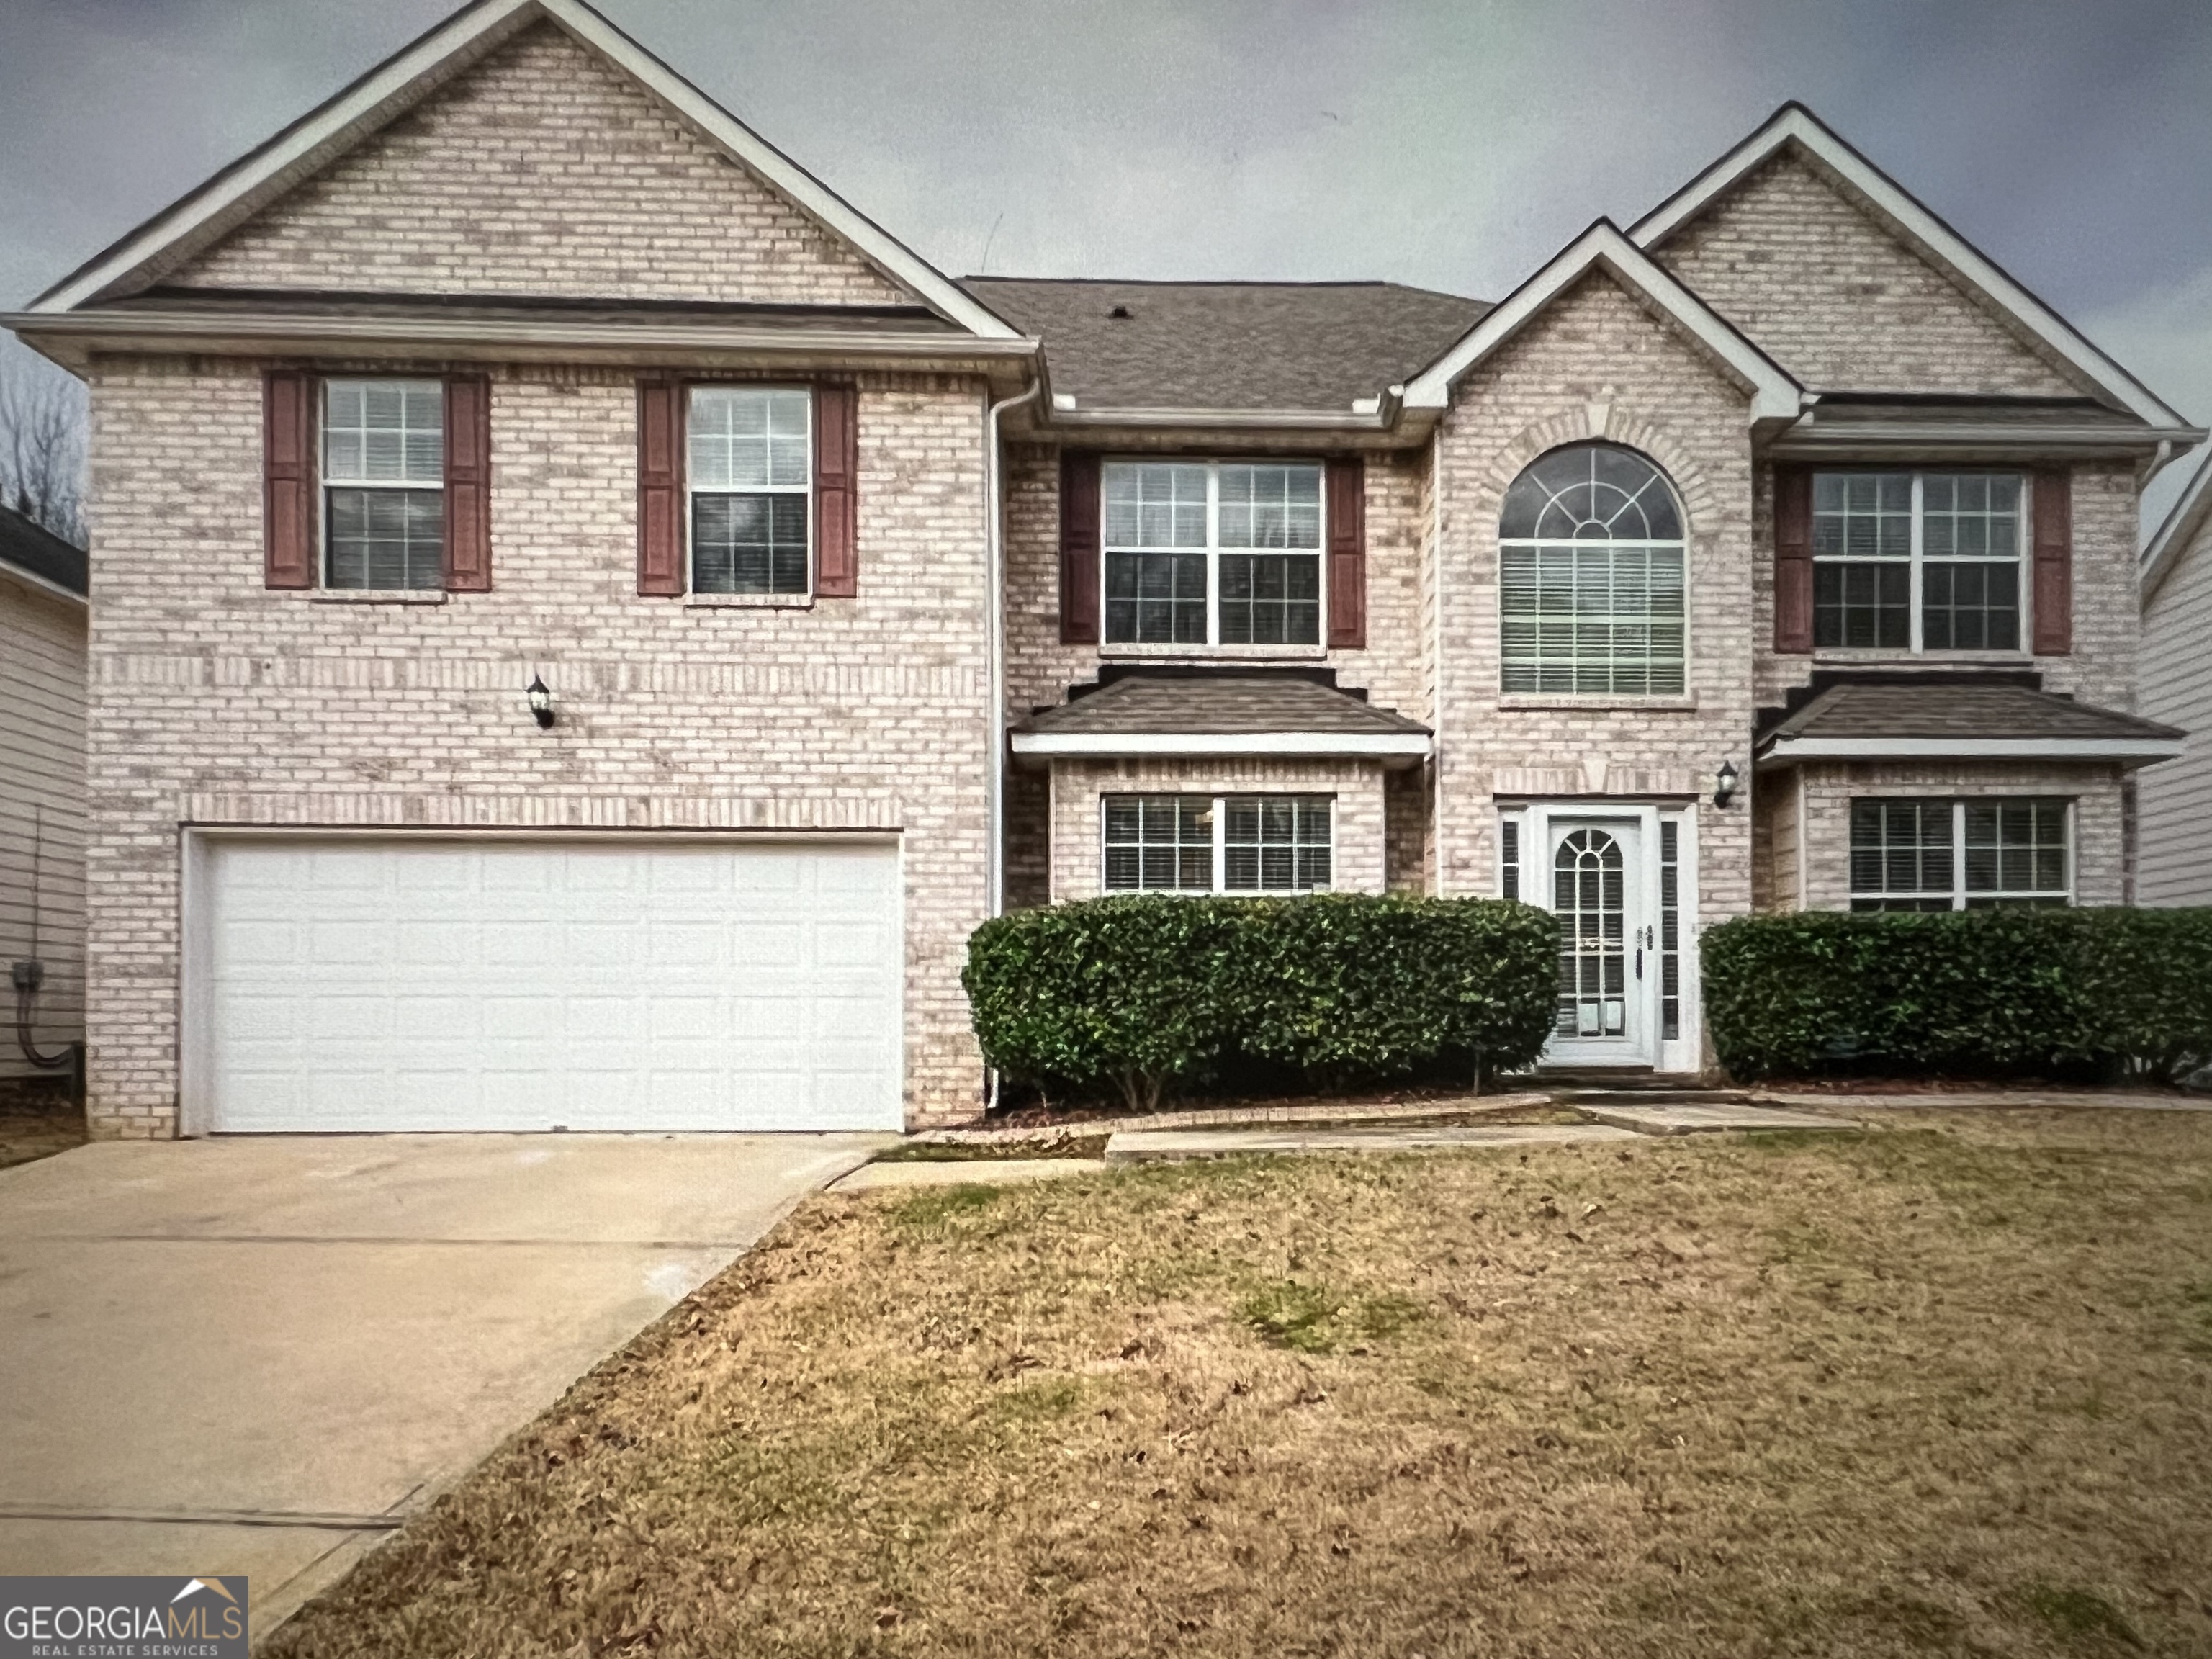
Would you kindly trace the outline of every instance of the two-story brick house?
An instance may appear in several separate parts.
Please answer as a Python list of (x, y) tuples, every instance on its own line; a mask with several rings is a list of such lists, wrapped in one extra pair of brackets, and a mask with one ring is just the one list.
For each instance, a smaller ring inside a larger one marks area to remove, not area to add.
[(110, 1134), (317, 1128), (896, 1127), (971, 1116), (986, 1085), (957, 978), (967, 933), (996, 908), (1122, 890), (1506, 892), (1562, 912), (1561, 1063), (1698, 1068), (1698, 930), (1754, 908), (2123, 902), (2130, 769), (2175, 751), (2176, 733), (2135, 718), (2134, 522), (2142, 479), (2200, 434), (1804, 111), (1791, 106), (1627, 232), (1601, 221), (1498, 305), (1391, 285), (949, 280), (576, 0), (480, 0), (7, 320), (93, 387), (89, 1024), (94, 1122)]

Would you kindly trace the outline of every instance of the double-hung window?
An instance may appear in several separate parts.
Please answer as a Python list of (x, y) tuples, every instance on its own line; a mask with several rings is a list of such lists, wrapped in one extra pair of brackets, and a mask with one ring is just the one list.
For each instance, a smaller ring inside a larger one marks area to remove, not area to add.
[(2058, 799), (1984, 798), (1966, 800), (1862, 799), (1852, 802), (1850, 861), (1851, 909), (1861, 911), (1943, 911), (1965, 908), (2061, 907), (2073, 902), (2069, 803)]
[(804, 595), (811, 591), (811, 395), (805, 389), (702, 386), (690, 388), (686, 424), (690, 541), (690, 591), (698, 593)]
[(1103, 885), (1108, 891), (1170, 891), (1195, 893), (1297, 893), (1327, 890), (1331, 885), (1333, 857), (1332, 799), (1328, 796), (1200, 795), (1108, 795), (1102, 799)]
[(444, 387), (440, 381), (382, 379), (331, 379), (323, 383), (322, 483), (325, 556), (322, 583), (331, 589), (384, 590), (436, 589), (442, 586), (444, 521)]
[(1816, 647), (1899, 651), (2017, 651), (2022, 640), (2024, 480), (2018, 472), (1815, 472), (1813, 482), (1814, 641)]
[(1318, 465), (1128, 461), (1108, 463), (1103, 470), (1103, 568), (1105, 642), (1192, 647), (1320, 644), (1322, 638), (1322, 476)]

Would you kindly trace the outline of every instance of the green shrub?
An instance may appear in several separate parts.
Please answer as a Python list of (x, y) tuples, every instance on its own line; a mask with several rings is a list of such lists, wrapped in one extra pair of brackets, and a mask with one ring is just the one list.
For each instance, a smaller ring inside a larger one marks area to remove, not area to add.
[(1466, 1053), (1492, 1071), (1533, 1060), (1548, 1033), (1556, 990), (1556, 929), (1547, 913), (1510, 902), (1334, 896), (1295, 899), (1217, 899), (1156, 895), (1114, 897), (1016, 913), (985, 924), (972, 937), (963, 979), (986, 1059), (1009, 1079), (1058, 1089), (1115, 1089), (1132, 1107), (1150, 1109), (1170, 1084), (1198, 1082), (1238, 1057), (1274, 1062), (1324, 1084), (1407, 1073), (1447, 1053)]
[(1907, 915), (1811, 913), (1739, 918), (1708, 929), (1700, 943), (1707, 1021), (1719, 1059), (1737, 1078), (1875, 1070), (1901, 1073), (2065, 1076), (2135, 1074), (2170, 1080), (2212, 1060), (2212, 911), (2077, 908)]

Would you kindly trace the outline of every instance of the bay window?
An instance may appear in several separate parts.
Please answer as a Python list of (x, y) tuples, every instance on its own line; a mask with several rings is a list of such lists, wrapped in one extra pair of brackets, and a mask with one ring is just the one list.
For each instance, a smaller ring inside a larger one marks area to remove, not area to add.
[(2051, 908), (2073, 902), (2069, 803), (2061, 799), (1992, 797), (1965, 799), (1857, 799), (1851, 803), (1850, 866), (1851, 908), (1856, 911), (1935, 911), (1993, 908)]
[(2024, 480), (2015, 472), (1815, 472), (1813, 481), (1814, 637), (1815, 647), (1899, 651), (2016, 651), (2021, 647)]
[(1103, 888), (1109, 891), (1169, 891), (1194, 893), (1293, 893), (1324, 890), (1332, 884), (1333, 800), (1328, 796), (1132, 794), (1102, 798)]
[(1322, 483), (1319, 465), (1238, 462), (1124, 461), (1103, 467), (1103, 568), (1105, 642), (1174, 646), (1320, 645), (1322, 639)]

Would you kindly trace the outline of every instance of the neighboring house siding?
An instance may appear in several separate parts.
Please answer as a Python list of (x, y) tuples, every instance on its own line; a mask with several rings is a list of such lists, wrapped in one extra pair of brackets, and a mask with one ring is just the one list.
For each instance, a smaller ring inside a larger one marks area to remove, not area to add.
[[(1693, 796), (1724, 757), (1744, 767), (1752, 722), (1752, 473), (1744, 395), (1607, 277), (1589, 277), (1462, 383), (1439, 440), (1441, 648), (1439, 888), (1453, 896), (1497, 891), (1495, 812), (1498, 797), (1531, 795)], [(1669, 474), (1686, 510), (1690, 695), (1665, 707), (1595, 700), (1510, 698), (1502, 696), (1498, 614), (1498, 520), (1503, 493), (1528, 463), (1552, 447), (1599, 436), (1645, 453)], [(1750, 908), (1749, 807), (1742, 796), (1728, 810), (1698, 809), (1700, 919), (1707, 923)]]
[(1055, 763), (1051, 777), (1052, 902), (1097, 897), (1103, 890), (1101, 797), (1109, 793), (1296, 793), (1334, 796), (1334, 891), (1374, 893), (1385, 891), (1386, 834), (1383, 769), (1370, 761), (1163, 759)]
[(1773, 158), (1656, 252), (1657, 259), (1802, 381), (1817, 390), (2078, 396), (2082, 390), (2024, 345), (1984, 308), (1843, 196), (1802, 160), (1786, 152)]
[(527, 31), (167, 280), (202, 287), (824, 304), (910, 303), (910, 296), (698, 134), (655, 98), (549, 23)]
[(2142, 714), (2187, 732), (2182, 757), (2139, 773), (2139, 902), (2154, 905), (2212, 905), (2212, 521), (2208, 521), (2188, 546), (2174, 556), (2176, 562), (2144, 609)]
[(1850, 801), (1861, 798), (2028, 796), (2067, 798), (2074, 801), (2075, 902), (2087, 906), (2124, 903), (2123, 769), (2114, 766), (2055, 763), (2026, 764), (1893, 763), (1882, 764), (1808, 763), (1790, 770), (1802, 774), (1795, 782), (1802, 803), (1806, 893), (1800, 908), (1848, 909)]
[[(94, 376), (94, 513), (102, 602), (93, 634), (93, 1119), (100, 1133), (171, 1133), (178, 1082), (179, 821), (524, 828), (879, 830), (901, 834), (905, 894), (907, 1101), (915, 1124), (973, 1115), (982, 1076), (957, 973), (984, 895), (987, 750), (981, 385), (957, 378), (860, 377), (858, 596), (795, 611), (697, 607), (635, 591), (636, 392), (629, 373), (530, 365), (492, 370), (492, 591), (428, 605), (334, 602), (263, 586), (259, 371), (252, 362), (111, 360)], [(541, 733), (527, 717), (520, 690), (540, 671), (559, 699), (560, 726)]]
[[(46, 963), (46, 978), (35, 1006), (33, 1041), (46, 1053), (82, 1039), (84, 1029), (86, 608), (0, 572), (0, 964), (36, 956)], [(30, 1064), (16, 1039), (11, 988), (4, 1036), (0, 1036), (0, 1079), (54, 1074)]]

